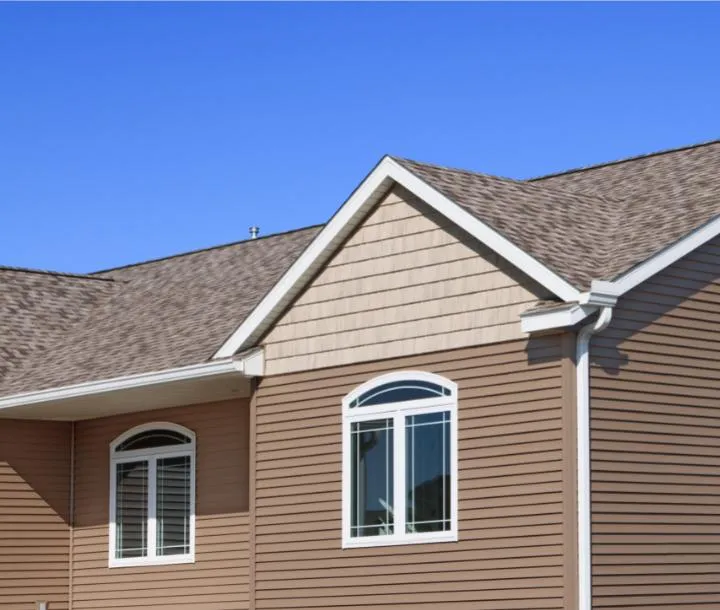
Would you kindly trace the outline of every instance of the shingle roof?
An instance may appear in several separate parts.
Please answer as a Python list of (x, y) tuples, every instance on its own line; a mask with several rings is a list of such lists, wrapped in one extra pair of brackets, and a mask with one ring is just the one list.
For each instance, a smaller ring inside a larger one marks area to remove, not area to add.
[(16, 278), (0, 273), (0, 323), (3, 327), (0, 353), (6, 357), (6, 375), (0, 375), (0, 394), (4, 395), (195, 364), (207, 360), (250, 312), (318, 232), (319, 226), (304, 229), (102, 272), (85, 279), (15, 272)]
[(108, 299), (118, 286), (112, 279), (80, 276), (6, 267), (0, 267), (0, 380), (7, 378), (31, 355), (47, 349), (67, 333), (70, 328), (87, 317), (94, 307)]
[(487, 224), (578, 288), (588, 289), (592, 279), (613, 280), (708, 222), (720, 214), (720, 140), (694, 146), (656, 153), (525, 181), (508, 179), (401, 159), (396, 160), (443, 194)]
[(615, 210), (614, 230), (604, 238), (608, 255), (593, 279), (613, 280), (708, 222), (720, 214), (720, 139), (689, 147), (659, 152), (610, 163), (534, 179), (531, 183), (540, 186), (560, 189), (569, 193), (579, 193), (622, 200), (623, 205)]
[(558, 189), (515, 180), (396, 158), (395, 160), (451, 200), (504, 236), (516, 245), (575, 286), (586, 287), (596, 275), (598, 264), (602, 265), (606, 256), (604, 236), (612, 231), (618, 202), (606, 197), (573, 192), (566, 193)]
[[(183, 366), (206, 361), (249, 314), (321, 229), (317, 226), (82, 276), (0, 267), (0, 396)], [(509, 179), (395, 158), (397, 162), (580, 289), (587, 289), (592, 279), (612, 280), (720, 214), (720, 141), (714, 142), (524, 181)]]

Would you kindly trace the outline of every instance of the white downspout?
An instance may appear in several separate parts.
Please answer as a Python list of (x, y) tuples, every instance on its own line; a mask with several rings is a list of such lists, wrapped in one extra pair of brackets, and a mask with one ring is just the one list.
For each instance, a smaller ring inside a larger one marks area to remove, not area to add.
[(578, 535), (578, 593), (579, 597), (578, 610), (592, 610), (592, 569), (591, 534), (591, 473), (590, 450), (590, 367), (589, 350), (591, 337), (607, 328), (612, 318), (613, 306), (604, 306), (595, 321), (582, 328), (578, 334), (577, 341), (576, 376), (577, 412), (577, 451)]

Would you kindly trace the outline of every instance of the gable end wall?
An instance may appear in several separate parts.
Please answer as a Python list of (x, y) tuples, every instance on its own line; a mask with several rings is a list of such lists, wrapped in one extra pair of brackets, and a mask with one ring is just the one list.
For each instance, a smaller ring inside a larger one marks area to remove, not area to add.
[(512, 268), (510, 264), (457, 229), (404, 189), (397, 187), (384, 198), (265, 337), (267, 375), (271, 375), (498, 342), (523, 338), (518, 317), (547, 292)]

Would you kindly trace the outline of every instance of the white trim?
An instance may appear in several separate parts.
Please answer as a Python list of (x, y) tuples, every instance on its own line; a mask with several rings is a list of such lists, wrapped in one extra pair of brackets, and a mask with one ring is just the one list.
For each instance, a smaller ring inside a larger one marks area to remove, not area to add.
[(590, 417), (590, 345), (591, 337), (607, 328), (612, 318), (612, 307), (604, 307), (596, 321), (582, 328), (577, 337), (576, 368), (577, 449), (578, 545), (578, 591), (579, 597), (578, 610), (592, 610), (592, 568), (591, 523), (592, 515), (591, 492)]
[(531, 311), (525, 312), (520, 315), (522, 332), (530, 333), (571, 326), (575, 325), (596, 311), (598, 307), (572, 303), (564, 307), (545, 311), (539, 310), (536, 312)]
[[(401, 371), (379, 376), (359, 386), (342, 399), (342, 549), (458, 541), (458, 431), (457, 384), (443, 377), (422, 371)], [(405, 422), (407, 416), (448, 411), (450, 415), (450, 513), (451, 527), (449, 531), (406, 534), (406, 502)], [(393, 456), (394, 533), (389, 535), (358, 537), (351, 536), (352, 465), (351, 454), (351, 424), (357, 422), (375, 420), (380, 418), (393, 419)], [(373, 388), (392, 381), (419, 380), (430, 381), (450, 390), (450, 395), (433, 398), (350, 408), (351, 401)]]
[(384, 193), (391, 182), (399, 184), (500, 255), (540, 284), (565, 301), (576, 301), (580, 294), (578, 290), (554, 272), (512, 243), (506, 238), (433, 188), (424, 181), (389, 157), (384, 157), (281, 278), (237, 329), (216, 352), (213, 358), (227, 358), (251, 344), (275, 319), (309, 279), (313, 273), (361, 220), (370, 208)]
[[(110, 444), (110, 482), (108, 567), (124, 567), (194, 563), (195, 559), (196, 484), (196, 436), (193, 431), (180, 425), (168, 422), (151, 422), (133, 427), (117, 437)], [(156, 513), (157, 459), (186, 456), (190, 458), (190, 511), (189, 534), (189, 553), (178, 555), (158, 556), (156, 544)], [(117, 530), (116, 517), (117, 484), (116, 467), (119, 463), (146, 461), (148, 465), (148, 501), (147, 556), (143, 557), (123, 558), (116, 558), (116, 534)], [(118, 452), (117, 448), (121, 443), (135, 435), (150, 430), (167, 430), (180, 433), (191, 439), (191, 443), (148, 449), (131, 450)]]
[(245, 359), (214, 361), (183, 367), (83, 383), (33, 392), (11, 395), (0, 399), (0, 409), (22, 406), (106, 393), (121, 390), (166, 384), (180, 381), (231, 374), (239, 374), (249, 376), (256, 376), (258, 369), (257, 352), (263, 350), (255, 350), (246, 356), (250, 364), (246, 368)]
[(611, 282), (603, 281), (592, 281), (592, 290), (603, 290), (617, 297), (622, 295), (709, 241), (720, 234), (720, 218), (716, 218), (678, 241), (674, 244), (651, 257)]

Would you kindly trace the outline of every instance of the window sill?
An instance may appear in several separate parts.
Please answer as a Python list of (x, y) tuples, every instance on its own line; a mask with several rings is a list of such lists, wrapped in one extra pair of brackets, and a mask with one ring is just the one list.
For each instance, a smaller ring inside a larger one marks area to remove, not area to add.
[(195, 558), (193, 554), (190, 555), (181, 555), (161, 557), (152, 557), (119, 559), (111, 558), (107, 567), (113, 568), (128, 567), (146, 567), (185, 564), (195, 563)]
[(437, 533), (419, 534), (410, 534), (402, 536), (371, 536), (359, 538), (343, 538), (342, 549), (376, 547), (393, 546), (417, 544), (426, 544), (455, 542), (459, 541), (457, 532), (435, 532)]

